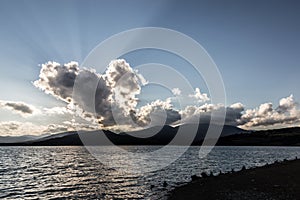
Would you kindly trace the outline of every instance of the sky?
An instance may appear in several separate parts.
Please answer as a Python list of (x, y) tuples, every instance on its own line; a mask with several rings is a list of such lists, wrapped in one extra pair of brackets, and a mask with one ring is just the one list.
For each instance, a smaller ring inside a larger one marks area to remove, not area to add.
[[(271, 127), (281, 127), (299, 125), (299, 110), (300, 92), (298, 88), (300, 84), (300, 38), (300, 4), (297, 0), (279, 1), (274, 0), (264, 1), (217, 1), (186, 1), (166, 0), (158, 1), (134, 0), (130, 1), (116, 0), (109, 1), (81, 0), (44, 0), (0, 0), (0, 58), (1, 62), (0, 73), (0, 121), (1, 135), (37, 134), (69, 130), (72, 123), (73, 114), (70, 109), (71, 105), (65, 94), (57, 91), (62, 90), (58, 80), (42, 81), (41, 75), (47, 78), (51, 66), (59, 66), (62, 77), (77, 76), (84, 73), (94, 77), (97, 74), (105, 83), (108, 94), (98, 96), (101, 102), (111, 101), (110, 91), (114, 91), (114, 77), (108, 71), (105, 76), (84, 69), (79, 69), (81, 64), (91, 51), (101, 42), (113, 35), (129, 29), (143, 27), (162, 27), (172, 29), (183, 33), (197, 41), (208, 53), (216, 64), (222, 76), (226, 91), (226, 105), (210, 105), (209, 91), (201, 78), (194, 77), (190, 65), (183, 60), (173, 55), (159, 51), (148, 50), (126, 54), (117, 61), (123, 70), (130, 72), (137, 82), (132, 81), (133, 92), (128, 94), (128, 98), (138, 98), (129, 105), (123, 106), (124, 102), (114, 102), (127, 118), (129, 109), (134, 113), (135, 123), (147, 125), (151, 111), (159, 109), (167, 110), (167, 116), (170, 123), (176, 123), (179, 115), (187, 121), (200, 114), (205, 117), (210, 115), (210, 109), (217, 110), (224, 107), (233, 118), (227, 122), (249, 129), (263, 129)], [(195, 91), (183, 99), (191, 105), (181, 109), (172, 106), (168, 96), (181, 96), (181, 90), (167, 91), (158, 87), (137, 83), (143, 80), (142, 75), (135, 72), (133, 67), (150, 62), (162, 63), (173, 67), (186, 75)], [(103, 105), (99, 104), (96, 119), (88, 119), (98, 123), (103, 127), (113, 127), (115, 123), (109, 113), (102, 111)], [(122, 119), (122, 127), (131, 123)], [(72, 92), (69, 88), (64, 88), (68, 95)], [(84, 106), (78, 101), (76, 107)], [(116, 64), (111, 63), (111, 72)], [(87, 119), (83, 115), (82, 124)]]

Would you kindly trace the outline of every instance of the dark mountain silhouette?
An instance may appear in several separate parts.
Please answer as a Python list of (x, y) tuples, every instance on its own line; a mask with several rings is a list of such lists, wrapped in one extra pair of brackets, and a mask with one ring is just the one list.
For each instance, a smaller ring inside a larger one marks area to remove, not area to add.
[(45, 137), (45, 135), (40, 136), (30, 135), (23, 135), (21, 136), (0, 136), (0, 143), (12, 143), (21, 142), (34, 140), (36, 139)]
[[(186, 141), (191, 135), (191, 130), (198, 126), (195, 124), (187, 124), (176, 127), (167, 126), (159, 127), (153, 127), (148, 129), (126, 133), (121, 133), (117, 134), (110, 131), (103, 131), (103, 133), (96, 131), (82, 131), (78, 134), (76, 131), (66, 132), (31, 140), (29, 141), (9, 143), (1, 143), (0, 145), (29, 146), (57, 146), (78, 145), (82, 145), (82, 138), (85, 145), (108, 145), (99, 139), (99, 134), (104, 134), (110, 141), (116, 145), (164, 145), (169, 144), (176, 135), (180, 127), (183, 134), (179, 138), (176, 143), (171, 143), (174, 145), (187, 145)], [(265, 131), (248, 131), (232, 126), (224, 125), (221, 135), (216, 145), (229, 146), (300, 146), (300, 127), (269, 130)], [(195, 138), (194, 136), (192, 145), (201, 145), (208, 129), (208, 124), (200, 124)], [(215, 138), (210, 137), (207, 144)]]
[[(202, 142), (206, 134), (209, 124), (200, 124), (199, 126), (196, 124), (185, 124), (180, 126), (174, 127), (166, 125), (162, 127), (153, 127), (139, 131), (135, 131), (127, 133), (121, 133), (117, 134), (110, 131), (105, 130), (103, 131), (107, 138), (111, 141), (116, 145), (165, 145), (169, 143), (176, 135), (179, 129), (183, 133), (180, 137), (178, 136), (177, 142), (173, 145), (190, 145), (187, 140), (190, 136), (191, 141), (193, 141), (193, 145), (200, 145)], [(66, 132), (48, 136), (42, 138), (34, 139), (29, 141), (10, 143), (4, 143), (0, 144), (1, 145), (17, 145), (48, 146), (71, 145), (82, 145), (82, 140), (84, 137), (84, 145), (107, 145), (103, 141), (99, 140), (99, 135), (102, 132), (96, 131), (82, 131), (78, 134), (75, 130), (71, 132)], [(222, 130), (221, 137), (241, 133), (248, 133), (245, 130), (232, 126), (225, 125)], [(193, 134), (196, 129), (197, 131), (196, 138)], [(218, 125), (210, 125), (213, 126), (220, 126)]]
[(277, 129), (261, 131), (256, 131), (245, 134), (238, 134), (220, 138), (217, 144), (217, 145), (228, 146), (300, 146), (300, 127), (292, 127), (294, 128), (289, 128)]

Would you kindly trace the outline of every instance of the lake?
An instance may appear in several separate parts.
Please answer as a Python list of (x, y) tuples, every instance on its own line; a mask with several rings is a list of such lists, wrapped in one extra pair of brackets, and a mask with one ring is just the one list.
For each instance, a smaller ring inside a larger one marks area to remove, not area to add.
[[(272, 163), (277, 160), (289, 159), (293, 159), (300, 156), (300, 147), (215, 147), (205, 158), (199, 159), (199, 151), (200, 147), (190, 147), (180, 158), (167, 167), (157, 171), (137, 174), (126, 171), (126, 167), (121, 171), (103, 164), (93, 157), (84, 147), (75, 146), (65, 147), (0, 147), (0, 198), (13, 199), (35, 199), (39, 198), (56, 199), (74, 199), (78, 198), (93, 199), (165, 199), (169, 191), (175, 187), (190, 181), (190, 176), (195, 174), (199, 175), (203, 172), (212, 172), (217, 175), (220, 171), (227, 172), (233, 170), (240, 170), (244, 165), (247, 168), (261, 166), (267, 163)], [(127, 146), (126, 149), (133, 152), (144, 151), (153, 151), (160, 147), (150, 146)], [(120, 155), (110, 151), (110, 147), (106, 147), (108, 153), (112, 160), (116, 160), (120, 159)], [(154, 164), (151, 160), (145, 160), (139, 164), (146, 168)], [(182, 148), (174, 146), (174, 150)], [(126, 162), (130, 163), (130, 158), (127, 158)]]

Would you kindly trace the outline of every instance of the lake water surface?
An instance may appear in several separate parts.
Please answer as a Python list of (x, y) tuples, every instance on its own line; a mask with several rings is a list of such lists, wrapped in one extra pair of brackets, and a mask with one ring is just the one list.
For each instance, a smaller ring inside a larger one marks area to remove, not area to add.
[[(300, 147), (216, 147), (203, 159), (198, 158), (200, 147), (190, 147), (186, 153), (179, 159), (167, 167), (158, 171), (139, 174), (127, 173), (104, 165), (96, 159), (83, 147), (0, 147), (0, 198), (13, 199), (36, 199), (40, 198), (55, 199), (74, 199), (78, 198), (89, 199), (165, 199), (169, 191), (175, 187), (190, 181), (190, 177), (195, 174), (199, 175), (203, 172), (212, 172), (214, 173), (231, 171), (231, 169), (240, 170), (244, 165), (248, 168), (252, 167), (261, 166), (267, 163), (272, 163), (277, 160), (289, 159), (293, 159), (300, 156)], [(129, 147), (125, 148), (134, 151), (152, 151), (158, 147), (149, 146)], [(154, 163), (150, 160), (141, 163), (141, 166), (146, 168)], [(111, 151), (111, 159), (117, 160), (120, 157)], [(174, 150), (181, 147), (173, 146)], [(163, 182), (167, 183), (164, 188)]]

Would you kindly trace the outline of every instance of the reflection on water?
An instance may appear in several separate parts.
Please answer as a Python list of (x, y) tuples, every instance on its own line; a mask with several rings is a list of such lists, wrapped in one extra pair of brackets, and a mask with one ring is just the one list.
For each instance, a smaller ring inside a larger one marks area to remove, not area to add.
[[(266, 163), (271, 163), (277, 160), (292, 159), (300, 155), (300, 148), (296, 147), (216, 147), (205, 159), (198, 159), (199, 147), (192, 147), (178, 160), (166, 168), (155, 172), (140, 174), (133, 174), (111, 168), (102, 164), (89, 154), (84, 147), (0, 147), (0, 197), (10, 199), (22, 198), (31, 199), (41, 198), (54, 199), (59, 198), (74, 199), (78, 198), (93, 199), (110, 199), (114, 198), (127, 199), (154, 199), (165, 198), (169, 190), (180, 184), (190, 181), (190, 176), (194, 174), (200, 175), (203, 171), (208, 172), (231, 171), (232, 168), (238, 170), (244, 165), (247, 167), (260, 166)], [(109, 151), (109, 146), (107, 151), (117, 168), (126, 168), (123, 161), (124, 157)], [(131, 151), (152, 151), (158, 147), (144, 146), (139, 147), (125, 147)], [(144, 160), (139, 164), (146, 168), (154, 164), (151, 160)], [(167, 181), (167, 186), (163, 187), (163, 181)], [(128, 157), (126, 162), (131, 163)], [(181, 147), (174, 147), (175, 150)]]

